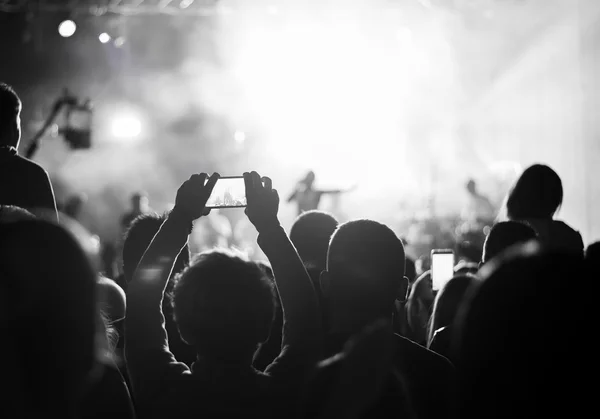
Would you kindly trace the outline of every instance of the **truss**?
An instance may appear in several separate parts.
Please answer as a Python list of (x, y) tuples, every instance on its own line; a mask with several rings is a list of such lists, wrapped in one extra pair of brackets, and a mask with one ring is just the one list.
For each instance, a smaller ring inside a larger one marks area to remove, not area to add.
[(0, 12), (16, 13), (25, 12), (58, 13), (63, 12), (81, 14), (102, 15), (108, 13), (126, 15), (155, 15), (159, 14), (174, 15), (211, 15), (218, 11), (218, 0), (0, 0)]

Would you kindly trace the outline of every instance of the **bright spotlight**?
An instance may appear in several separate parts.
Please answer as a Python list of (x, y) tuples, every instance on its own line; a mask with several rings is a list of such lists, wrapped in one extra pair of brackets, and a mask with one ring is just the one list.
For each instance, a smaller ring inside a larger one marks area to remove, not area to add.
[(136, 137), (140, 135), (142, 128), (141, 122), (136, 116), (132, 115), (124, 115), (115, 118), (112, 123), (112, 133), (115, 137), (124, 139), (127, 138), (131, 139)]
[(99, 41), (104, 44), (108, 43), (111, 39), (110, 35), (105, 32), (104, 32), (99, 35)]
[(237, 144), (241, 144), (245, 142), (246, 138), (246, 134), (242, 131), (236, 131), (234, 135), (234, 139)]
[(68, 37), (72, 36), (75, 32), (77, 27), (74, 21), (69, 19), (64, 21), (60, 23), (58, 28), (59, 34), (63, 37)]

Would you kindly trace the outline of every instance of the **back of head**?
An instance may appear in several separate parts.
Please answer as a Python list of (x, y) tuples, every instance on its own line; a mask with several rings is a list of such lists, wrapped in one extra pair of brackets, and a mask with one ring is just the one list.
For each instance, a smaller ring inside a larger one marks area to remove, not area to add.
[[(17, 221), (0, 227), (0, 252), (2, 256), (0, 302), (3, 336), (11, 344), (3, 345), (4, 359), (10, 359), (5, 375), (16, 375), (8, 380), (14, 396), (13, 401), (20, 401), (31, 410), (49, 411), (65, 408), (79, 397), (85, 381), (93, 365), (97, 314), (95, 302), (95, 273), (86, 255), (75, 239), (61, 227), (42, 220)], [(10, 358), (5, 351), (12, 352)]]
[(405, 306), (406, 323), (408, 324), (409, 330), (406, 331), (407, 337), (416, 342), (424, 345), (427, 341), (427, 326), (429, 323), (431, 310), (433, 305), (434, 297), (432, 286), (431, 271), (426, 271), (415, 281), (410, 290)]
[(273, 286), (260, 266), (230, 251), (216, 250), (198, 254), (189, 266), (177, 277), (172, 298), (174, 316), (183, 340), (196, 348), (199, 354), (214, 360), (220, 360), (228, 362), (250, 362), (258, 344), (267, 339), (274, 313), (274, 299)]
[(551, 412), (553, 417), (580, 416), (572, 410), (578, 408), (585, 389), (589, 384), (579, 375), (588, 367), (591, 361), (579, 344), (589, 331), (591, 304), (585, 301), (587, 292), (578, 300), (576, 310), (565, 310), (560, 305), (565, 295), (565, 284), (577, 278), (584, 281), (582, 289), (590, 289), (583, 273), (581, 256), (556, 252), (543, 253), (537, 243), (532, 242), (516, 248), (482, 268), (481, 274), (482, 280), (469, 293), (464, 312), (460, 313), (455, 325), (458, 329), (457, 350), (457, 365), (460, 375), (460, 403), (458, 417), (468, 418), (483, 417), (538, 417)]
[[(166, 215), (150, 214), (145, 214), (137, 217), (131, 224), (125, 235), (122, 258), (124, 275), (127, 282), (131, 281), (134, 273), (143, 255), (163, 223), (166, 219)], [(180, 254), (176, 262), (173, 272), (180, 272), (187, 264), (189, 260), (189, 251), (187, 245)]]
[(332, 215), (322, 211), (315, 210), (306, 212), (297, 217), (290, 231), (290, 239), (296, 248), (303, 262), (309, 267), (314, 267), (323, 270), (325, 267), (330, 239), (338, 225), (338, 222)]
[(327, 261), (327, 271), (330, 281), (327, 293), (332, 304), (358, 310), (377, 311), (383, 314), (391, 313), (392, 308), (405, 274), (405, 253), (403, 243), (390, 228), (380, 223), (370, 220), (357, 220), (342, 224), (335, 232), (331, 239)]
[(546, 165), (536, 164), (526, 169), (521, 175), (509, 193), (506, 203), (506, 212), (509, 219), (514, 220), (521, 220), (543, 218), (552, 218), (562, 204), (563, 196), (563, 189), (561, 179), (555, 171)]
[(13, 222), (20, 221), (32, 220), (36, 218), (35, 216), (28, 211), (22, 208), (17, 206), (7, 205), (0, 205), (0, 224)]
[(0, 83), (0, 147), (6, 146), (13, 147), (17, 147), (20, 139), (20, 122), (21, 102), (18, 96), (10, 86), (4, 83)]
[(494, 225), (485, 240), (482, 258), (484, 264), (510, 247), (517, 244), (526, 242), (535, 239), (537, 235), (536, 231), (530, 226), (522, 222), (513, 221), (501, 222)]
[(463, 275), (458, 275), (449, 280), (436, 295), (430, 320), (428, 335), (428, 342), (431, 342), (434, 334), (438, 329), (452, 325), (463, 302), (468, 289), (475, 283), (476, 279), (473, 275), (467, 274)]

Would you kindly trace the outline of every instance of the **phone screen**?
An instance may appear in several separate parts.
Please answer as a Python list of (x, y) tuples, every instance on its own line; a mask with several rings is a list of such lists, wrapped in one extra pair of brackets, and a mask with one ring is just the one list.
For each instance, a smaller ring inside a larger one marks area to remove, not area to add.
[(433, 290), (436, 291), (442, 288), (454, 275), (454, 255), (452, 251), (448, 250), (432, 250), (431, 273)]
[(245, 185), (243, 177), (239, 176), (240, 177), (222, 177), (218, 179), (212, 192), (206, 204), (206, 208), (230, 208), (245, 207), (247, 204), (245, 189)]

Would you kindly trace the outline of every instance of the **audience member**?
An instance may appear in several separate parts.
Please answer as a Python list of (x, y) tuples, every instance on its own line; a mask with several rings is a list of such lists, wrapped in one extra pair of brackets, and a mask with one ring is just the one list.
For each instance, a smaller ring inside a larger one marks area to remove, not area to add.
[(315, 291), (299, 256), (280, 225), (277, 217), (279, 198), (268, 178), (261, 178), (255, 172), (244, 174), (248, 205), (245, 212), (260, 234), (258, 241), (271, 263), (283, 310), (283, 335), (280, 356), (262, 373), (252, 368), (252, 360), (258, 345), (267, 339), (274, 311), (274, 297), (271, 285), (260, 267), (236, 255), (220, 251), (213, 251), (199, 255), (179, 277), (173, 292), (174, 314), (182, 338), (196, 349), (199, 358), (190, 369), (176, 360), (169, 350), (161, 307), (164, 291), (177, 256), (186, 243), (194, 220), (208, 213), (205, 204), (218, 178), (216, 174), (207, 179), (206, 174), (194, 175), (179, 188), (174, 208), (162, 225), (141, 260), (128, 289), (126, 324), (126, 358), (139, 415), (148, 418), (204, 416), (213, 417), (288, 417), (294, 414), (296, 404), (294, 400), (309, 368), (318, 359), (321, 328)]
[(590, 244), (587, 248), (585, 254), (585, 258), (586, 262), (591, 270), (592, 273), (598, 275), (600, 274), (600, 241)]
[(482, 258), (482, 264), (484, 264), (510, 247), (514, 245), (526, 242), (537, 238), (537, 232), (530, 226), (524, 222), (508, 221), (498, 223), (493, 226), (485, 240)]
[[(320, 308), (325, 307), (326, 303), (320, 288), (319, 280), (322, 271), (326, 270), (326, 262), (329, 243), (331, 237), (338, 226), (338, 222), (333, 215), (322, 211), (314, 210), (303, 212), (297, 217), (292, 226), (290, 232), (290, 239), (296, 248), (312, 280), (318, 296)], [(327, 330), (327, 318), (323, 315), (323, 321), (324, 329)]]
[(275, 311), (274, 318), (271, 325), (268, 340), (262, 344), (261, 344), (255, 355), (253, 362), (253, 367), (259, 371), (263, 371), (274, 361), (281, 351), (283, 320), (283, 313), (279, 296), (279, 294), (275, 285), (273, 272), (268, 262), (260, 261), (256, 263), (262, 270), (268, 280), (272, 283), (275, 296)]
[(51, 211), (58, 220), (58, 215), (52, 186), (48, 175), (44, 169), (35, 163), (23, 157), (19, 156), (18, 151), (21, 135), (21, 125), (20, 114), (22, 105), (21, 101), (13, 89), (6, 84), (0, 82), (0, 204), (18, 206), (33, 212), (39, 210)]
[(521, 175), (512, 188), (507, 197), (505, 207), (506, 214), (509, 220), (527, 222), (538, 233), (538, 238), (542, 244), (549, 247), (583, 254), (584, 247), (581, 235), (563, 222), (553, 219), (563, 202), (563, 188), (561, 179), (555, 171), (546, 165), (536, 164), (526, 169)]
[(557, 250), (543, 252), (538, 243), (532, 242), (514, 249), (483, 267), (481, 271), (482, 280), (475, 288), (457, 321), (457, 366), (460, 377), (456, 418), (485, 418), (578, 417), (588, 415), (593, 403), (589, 381), (582, 378), (582, 371), (589, 371), (594, 355), (577, 344), (591, 330), (592, 304), (585, 291), (576, 304), (577, 316), (562, 309), (561, 304), (565, 297), (565, 285), (573, 279), (582, 280), (585, 289), (586, 276), (581, 255)]
[[(328, 308), (330, 331), (327, 341), (327, 354), (331, 355), (340, 351), (349, 337), (382, 318), (391, 322), (395, 299), (405, 299), (408, 281), (404, 276), (405, 266), (404, 249), (401, 240), (386, 226), (371, 220), (358, 220), (342, 224), (335, 232), (330, 243), (327, 262), (327, 269), (322, 275), (322, 284), (328, 300)], [(399, 335), (394, 335), (394, 368), (405, 378), (408, 395), (413, 405), (417, 416), (423, 418), (442, 418), (449, 414), (449, 393), (454, 377), (454, 369), (448, 360)]]
[[(136, 269), (145, 252), (167, 217), (166, 215), (158, 215), (154, 213), (148, 213), (139, 216), (133, 220), (125, 234), (122, 257), (124, 277), (121, 285), (127, 293), (127, 287), (133, 278)], [(170, 349), (178, 361), (190, 366), (196, 359), (196, 352), (194, 348), (182, 341), (176, 324), (173, 318), (173, 310), (168, 298), (162, 300), (162, 308), (165, 319), (165, 325), (168, 335)], [(189, 263), (190, 255), (187, 243), (178, 255), (172, 270), (171, 276), (166, 286), (165, 295), (170, 295), (173, 290), (175, 275), (183, 271)]]
[(476, 263), (462, 260), (458, 262), (454, 268), (454, 275), (476, 274), (480, 266)]
[(321, 271), (325, 269), (329, 242), (338, 225), (338, 222), (333, 215), (322, 211), (312, 210), (303, 213), (297, 217), (292, 226), (290, 232), (290, 239), (296, 248), (308, 271), (314, 268), (320, 276)]
[(0, 297), (2, 301), (0, 305), (3, 337), (9, 344), (1, 345), (3, 358), (7, 360), (4, 371), (4, 379), (7, 384), (2, 393), (2, 417), (51, 417), (78, 418), (80, 412), (79, 405), (86, 392), (90, 391), (91, 375), (96, 355), (95, 347), (97, 327), (96, 294), (95, 287), (96, 275), (85, 254), (74, 238), (61, 227), (44, 221), (32, 219), (0, 225), (0, 253), (2, 257)]
[(0, 205), (0, 224), (5, 223), (9, 223), (19, 221), (32, 220), (36, 218), (35, 216), (28, 211), (22, 208), (16, 206), (8, 205)]
[(151, 211), (149, 206), (149, 202), (148, 197), (143, 192), (137, 192), (131, 195), (131, 210), (124, 215), (121, 220), (121, 225), (123, 230), (127, 230), (132, 222), (138, 217)]
[(443, 286), (436, 296), (428, 328), (428, 340), (427, 344), (428, 348), (437, 353), (444, 356), (454, 362), (454, 355), (452, 352), (453, 325), (457, 314), (462, 305), (465, 295), (469, 289), (476, 281), (475, 277), (469, 274), (463, 274), (455, 276)]
[(412, 286), (404, 307), (404, 311), (401, 317), (405, 320), (404, 329), (402, 335), (423, 346), (427, 345), (427, 329), (434, 300), (434, 296), (432, 286), (431, 274), (428, 270), (418, 278)]
[(314, 418), (325, 419), (331, 418), (366, 419), (398, 417), (410, 419), (416, 417), (411, 404), (404, 378), (399, 372), (394, 370), (394, 336), (390, 331), (390, 322), (379, 321), (351, 339), (346, 343), (342, 352), (319, 363), (307, 385), (300, 409), (300, 417), (304, 419)]

